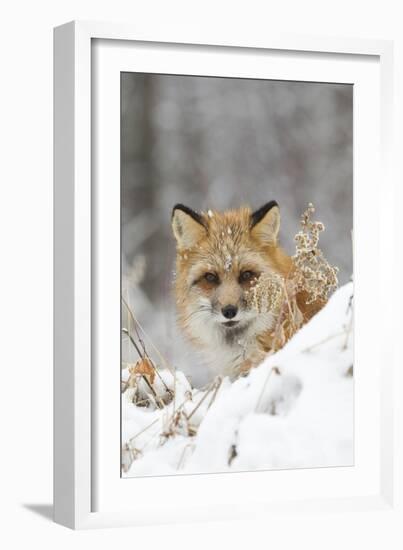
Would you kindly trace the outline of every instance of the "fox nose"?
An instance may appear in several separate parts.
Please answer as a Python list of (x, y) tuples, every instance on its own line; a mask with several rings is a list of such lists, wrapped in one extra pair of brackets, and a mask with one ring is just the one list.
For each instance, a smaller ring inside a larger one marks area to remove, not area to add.
[(228, 319), (231, 319), (235, 317), (236, 315), (238, 310), (236, 306), (232, 305), (228, 305), (224, 307), (223, 307), (221, 311), (224, 317)]

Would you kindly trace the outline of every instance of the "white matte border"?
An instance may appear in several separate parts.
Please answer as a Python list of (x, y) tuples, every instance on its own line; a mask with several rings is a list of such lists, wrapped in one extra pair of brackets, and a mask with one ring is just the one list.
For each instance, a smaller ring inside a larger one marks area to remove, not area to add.
[[(95, 460), (98, 475), (93, 486), (93, 507), (98, 511), (125, 509), (133, 503), (133, 492), (142, 494), (142, 508), (158, 513), (155, 494), (175, 494), (178, 503), (174, 508), (187, 507), (195, 498), (199, 506), (211, 506), (213, 494), (217, 510), (227, 509), (234, 503), (251, 505), (262, 500), (268, 503), (293, 499), (356, 496), (379, 493), (380, 424), (378, 398), (379, 367), (381, 360), (377, 327), (373, 320), (370, 308), (378, 309), (380, 251), (378, 218), (372, 218), (380, 200), (379, 173), (379, 57), (370, 57), (275, 51), (254, 52), (228, 48), (222, 49), (113, 41), (96, 41), (93, 45), (93, 122), (96, 126), (93, 144), (93, 178), (94, 208), (96, 212), (94, 269), (97, 291), (95, 298), (98, 310), (93, 322), (96, 357), (92, 359), (96, 378), (96, 435)], [(356, 278), (355, 293), (355, 316), (356, 322), (355, 353), (355, 467), (237, 473), (135, 478), (117, 478), (116, 473), (120, 464), (120, 394), (116, 392), (118, 372), (115, 367), (120, 363), (120, 72), (139, 72), (179, 74), (218, 75), (227, 77), (350, 83), (354, 88), (354, 191), (357, 198), (354, 214), (354, 257)], [(366, 244), (369, 240), (372, 244), (370, 254)], [(373, 342), (371, 348), (362, 343)], [(161, 513), (167, 513), (162, 505)]]
[[(239, 490), (244, 490), (246, 495), (250, 494), (250, 513), (271, 509), (284, 510), (284, 506), (274, 501), (271, 507), (266, 492), (261, 490), (261, 482), (260, 486), (259, 499), (255, 500), (256, 492), (249, 492), (250, 480), (266, 474), (270, 477), (270, 489), (276, 486), (276, 478), (281, 491), (290, 482), (300, 484), (301, 494), (280, 493), (287, 499), (285, 506), (291, 512), (296, 507), (292, 504), (296, 498), (308, 499), (314, 496), (313, 509), (317, 510), (326, 508), (334, 509), (339, 506), (353, 508), (357, 506), (361, 509), (368, 509), (382, 501), (377, 495), (385, 492), (384, 488), (388, 483), (391, 487), (392, 471), (384, 468), (391, 462), (392, 451), (390, 435), (391, 431), (389, 419), (385, 417), (384, 412), (390, 412), (392, 405), (385, 407), (386, 400), (390, 403), (392, 398), (391, 385), (386, 379), (390, 380), (390, 372), (386, 372), (386, 367), (377, 373), (375, 369), (370, 369), (372, 373), (372, 390), (376, 390), (374, 410), (371, 417), (376, 422), (372, 426), (372, 430), (381, 433), (382, 441), (389, 442), (389, 446), (382, 446), (382, 460), (380, 472), (382, 476), (382, 486), (379, 490), (379, 455), (371, 461), (367, 476), (358, 499), (348, 499), (349, 494), (357, 494), (353, 491), (338, 495), (341, 499), (329, 499), (330, 494), (315, 482), (313, 494), (306, 493), (303, 486), (309, 483), (309, 477), (326, 470), (312, 470), (284, 472), (263, 472), (247, 474), (227, 474), (207, 476), (176, 476), (168, 478), (156, 478), (151, 481), (159, 482), (168, 480), (168, 483), (179, 482), (174, 486), (174, 494), (178, 490), (179, 484), (199, 479), (205, 481), (210, 477), (215, 488), (213, 493), (206, 494), (206, 503), (215, 502), (214, 509), (205, 508), (199, 501), (196, 507), (191, 506), (189, 502), (185, 502), (181, 513), (177, 507), (180, 503), (179, 498), (170, 503), (170, 510), (162, 509), (156, 512), (154, 503), (153, 510), (151, 514), (147, 506), (139, 508), (135, 495), (143, 492), (140, 486), (132, 487), (127, 496), (128, 501), (124, 511), (117, 513), (105, 513), (106, 507), (99, 513), (91, 513), (89, 506), (89, 485), (91, 478), (90, 446), (88, 440), (88, 430), (89, 424), (88, 405), (89, 397), (88, 376), (90, 371), (87, 358), (89, 349), (88, 334), (88, 324), (83, 325), (78, 314), (80, 306), (86, 320), (88, 315), (88, 293), (86, 294), (88, 286), (88, 269), (84, 268), (88, 259), (84, 257), (90, 234), (82, 217), (80, 233), (75, 232), (75, 245), (74, 256), (78, 267), (74, 273), (75, 288), (79, 289), (79, 293), (75, 295), (74, 305), (75, 317), (75, 341), (80, 343), (75, 352), (75, 372), (79, 373), (78, 368), (84, 369), (80, 376), (81, 383), (79, 387), (76, 374), (74, 380), (75, 402), (70, 394), (66, 396), (66, 401), (73, 412), (75, 429), (73, 445), (74, 451), (74, 462), (73, 467), (75, 474), (74, 500), (71, 504), (74, 509), (74, 520), (59, 516), (59, 521), (72, 526), (81, 527), (99, 526), (109, 524), (123, 524), (154, 523), (160, 521), (178, 521), (186, 519), (216, 519), (220, 517), (243, 517), (247, 516), (248, 500), (243, 498), (243, 502), (237, 501)], [(134, 31), (130, 26), (124, 25), (94, 24), (72, 24), (70, 28), (74, 36), (74, 54), (75, 78), (72, 84), (75, 91), (75, 154), (74, 190), (80, 191), (75, 200), (75, 211), (74, 226), (79, 227), (77, 216), (80, 209), (89, 216), (87, 208), (88, 203), (79, 198), (87, 195), (90, 188), (88, 177), (90, 163), (88, 153), (88, 145), (90, 141), (89, 114), (90, 99), (89, 95), (90, 53), (90, 37), (131, 39), (136, 38), (148, 39), (145, 35)], [(383, 171), (388, 168), (388, 157), (386, 153), (390, 144), (390, 119), (391, 111), (389, 107), (390, 96), (391, 58), (387, 43), (383, 42), (351, 40), (347, 41), (332, 39), (305, 37), (289, 37), (275, 36), (262, 41), (259, 45), (271, 48), (320, 51), (351, 53), (357, 53), (369, 55), (380, 55), (382, 80), (381, 84), (382, 96), (382, 121)], [(379, 174), (376, 164), (379, 157), (379, 121), (373, 120), (377, 117), (370, 117), (371, 121), (367, 127), (367, 133), (375, 132), (376, 149), (361, 149), (361, 155), (356, 151), (354, 157), (355, 167), (362, 171), (355, 174), (363, 183), (367, 176), (370, 183), (358, 190), (355, 186), (356, 199), (366, 202), (365, 195), (370, 189), (370, 196), (366, 204), (370, 207), (375, 205), (374, 197), (380, 198), (379, 180), (375, 181), (373, 169), (375, 168), (375, 174)], [(381, 289), (385, 283), (390, 283), (391, 278), (383, 270), (379, 270), (379, 277), (373, 293), (374, 297), (372, 308), (381, 319), (384, 311), (390, 311), (390, 306), (385, 309), (387, 303), (379, 301), (378, 296), (384, 300), (385, 296)], [(372, 215), (359, 209), (355, 213), (355, 222), (368, 228), (367, 237), (374, 237), (373, 243), (379, 254), (379, 228)], [(328, 74), (330, 78), (325, 78), (308, 70), (298, 78), (303, 80), (321, 80), (336, 81), (334, 67), (346, 56), (332, 56), (332, 60), (323, 64), (324, 74)], [(391, 201), (393, 194), (391, 189), (392, 183), (382, 181), (383, 186), (387, 188), (383, 196), (389, 199), (389, 203), (384, 199), (382, 203), (382, 207), (375, 218), (380, 220), (382, 233), (392, 223), (386, 219), (389, 215), (393, 205)], [(372, 99), (367, 98), (372, 105), (377, 101), (375, 108), (378, 112), (379, 98), (375, 99), (379, 92), (378, 85), (369, 94)], [(373, 264), (367, 257), (367, 263), (363, 259), (362, 272), (365, 281), (367, 268), (371, 267), (371, 272), (377, 274)], [(306, 474), (305, 482), (296, 480), (291, 477), (287, 482), (279, 477), (284, 474), (291, 474), (295, 479), (295, 474)], [(228, 491), (221, 504), (229, 501), (229, 506), (225, 509), (220, 508), (220, 503), (215, 500), (220, 491)], [(361, 349), (364, 359), (366, 356), (371, 364), (371, 357), (377, 356), (377, 351), (373, 349), (371, 354), (365, 349), (366, 347), (362, 341)], [(238, 486), (238, 492), (234, 489), (230, 479), (249, 479), (242, 489), (242, 484)], [(137, 70), (157, 71), (152, 52), (148, 68), (138, 66)], [(243, 51), (235, 49), (240, 55), (247, 56), (251, 53), (258, 56), (269, 52), (248, 50)], [(307, 60), (313, 61), (317, 55), (313, 53), (307, 54), (297, 53), (298, 65), (301, 65), (301, 55), (306, 56)], [(222, 50), (210, 52), (204, 52), (209, 55), (211, 60), (220, 58)], [(351, 78), (341, 80), (347, 82), (356, 82), (355, 98), (359, 90), (358, 81), (353, 74)], [(230, 40), (226, 45), (235, 44), (246, 46), (253, 46), (257, 44)], [(368, 424), (368, 429), (363, 432), (368, 441), (374, 441), (374, 437)], [(135, 478), (131, 480), (122, 480), (126, 483), (150, 481), (150, 478), (141, 479)], [(235, 67), (230, 64), (228, 70), (235, 71), (227, 76), (241, 76)], [(303, 500), (297, 508), (305, 510), (308, 506), (309, 500)], [(370, 152), (374, 152), (374, 162), (364, 162)], [(98, 425), (102, 425), (102, 433), (107, 433), (108, 427), (103, 425), (102, 419), (98, 418)], [(192, 64), (191, 74), (210, 74), (205, 71), (200, 73)], [(167, 52), (172, 51), (173, 46), (160, 44), (158, 47), (166, 48)], [(112, 488), (107, 485), (103, 489), (101, 482), (99, 494)], [(363, 58), (364, 63), (369, 67), (374, 65), (367, 58)], [(382, 406), (382, 417), (378, 415), (380, 397)], [(56, 477), (61, 476), (60, 465), (55, 470)], [(382, 333), (375, 341), (382, 341), (386, 334)], [(376, 496), (370, 498), (361, 498), (368, 493)], [(364, 300), (369, 295), (362, 294), (362, 303), (365, 308)], [(206, 49), (202, 47), (196, 47), (200, 54)], [(110, 313), (115, 314), (114, 305), (110, 303), (111, 308)], [(283, 60), (288, 57), (290, 53), (282, 53)], [(176, 47), (187, 51), (190, 46)], [(211, 42), (211, 38), (206, 34), (206, 43)], [(116, 510), (116, 502), (112, 502), (111, 508)], [(356, 286), (357, 301), (361, 300)], [(150, 50), (155, 50), (156, 44), (150, 45)], [(382, 256), (385, 252), (385, 247), (382, 241)], [(57, 501), (61, 499), (61, 495), (56, 495), (56, 509)], [(381, 384), (375, 384), (377, 375)], [(257, 76), (250, 72), (244, 76)], [(102, 308), (106, 303), (95, 304)], [(187, 41), (178, 37), (177, 42)], [(93, 229), (97, 227), (97, 215)], [(298, 79), (297, 75), (293, 75), (291, 79)], [(337, 471), (342, 469), (332, 469), (338, 476)], [(110, 275), (114, 278), (112, 266)], [(376, 336), (369, 330), (368, 335)], [(115, 432), (119, 436), (119, 431), (114, 427)], [(367, 101), (363, 94), (363, 104)], [(175, 514), (171, 513), (173, 508), (176, 508)], [(98, 294), (96, 288), (93, 298)], [(96, 136), (103, 138), (97, 131)], [(114, 204), (112, 200), (111, 206), (114, 211)], [(367, 74), (369, 80), (374, 77)], [(356, 265), (356, 283), (358, 278)], [(65, 467), (69, 468), (69, 463), (65, 463)], [(375, 469), (378, 473), (374, 479)], [(103, 471), (102, 463), (99, 472)], [(226, 73), (219, 71), (217, 75)], [(113, 439), (109, 445), (113, 447)], [(110, 480), (102, 480), (108, 484)], [(57, 364), (55, 374), (57, 379)], [(104, 465), (109, 465), (107, 459)], [(250, 64), (247, 71), (251, 71)], [(325, 499), (316, 499), (317, 496)], [(368, 241), (363, 242), (364, 247)], [(161, 72), (169, 72), (165, 69)], [(110, 351), (112, 357), (114, 352)], [(354, 74), (355, 69), (351, 68)], [(80, 291), (81, 299), (79, 304)], [(115, 461), (112, 460), (109, 466)], [(81, 147), (76, 146), (81, 143)], [(376, 435), (375, 440), (379, 440)], [(357, 224), (355, 229), (357, 233)]]

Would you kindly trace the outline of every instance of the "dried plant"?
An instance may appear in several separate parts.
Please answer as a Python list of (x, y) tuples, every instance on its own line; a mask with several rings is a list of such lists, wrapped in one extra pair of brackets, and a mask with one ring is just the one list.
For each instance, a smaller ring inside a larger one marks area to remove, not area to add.
[(330, 292), (336, 288), (338, 284), (337, 274), (338, 268), (330, 265), (319, 248), (319, 235), (325, 228), (321, 222), (311, 220), (311, 216), (316, 210), (311, 202), (301, 217), (301, 229), (295, 237), (296, 247), (296, 252), (293, 258), (295, 269), (293, 276), (293, 280), (297, 292), (303, 291), (307, 293), (307, 304), (312, 303), (318, 300), (327, 301)]
[(252, 308), (260, 313), (269, 312), (269, 311), (275, 314), (279, 313), (285, 298), (284, 279), (279, 274), (273, 273), (269, 273), (267, 274), (263, 274), (257, 279), (252, 280), (250, 289), (245, 292), (248, 308)]
[(148, 381), (152, 386), (154, 383), (156, 374), (156, 370), (150, 360), (146, 357), (139, 360), (133, 367), (129, 367), (130, 374), (135, 376), (139, 375), (147, 377)]
[[(270, 346), (266, 351), (272, 353), (282, 348), (307, 319), (302, 315), (299, 305), (302, 299), (306, 305), (310, 305), (309, 312), (311, 316), (325, 304), (331, 291), (337, 287), (337, 268), (329, 264), (319, 247), (319, 235), (324, 229), (323, 223), (311, 220), (311, 216), (315, 210), (311, 202), (301, 217), (301, 230), (295, 235), (296, 251), (292, 259), (292, 268), (285, 278), (276, 273), (270, 273), (262, 275), (254, 281), (247, 295), (248, 304), (260, 313), (269, 312), (273, 314), (276, 321), (269, 338)], [(251, 365), (247, 365), (240, 371), (247, 371)]]
[[(159, 437), (159, 445), (163, 445), (169, 439), (180, 435), (192, 438), (196, 435), (200, 421), (195, 413), (199, 410), (208, 397), (211, 397), (205, 409), (208, 410), (214, 401), (221, 384), (222, 380), (219, 376), (203, 390), (193, 390), (182, 372), (182, 389), (184, 382), (189, 385), (189, 391), (185, 392), (183, 401), (176, 403), (177, 395), (177, 373), (168, 363), (152, 343), (151, 347), (165, 368), (161, 371), (147, 349), (143, 336), (147, 336), (127, 302), (122, 297), (122, 303), (128, 315), (126, 327), (122, 329), (122, 334), (128, 338), (139, 358), (136, 362), (121, 364), (127, 376), (122, 383), (122, 398), (135, 406), (147, 408), (151, 410), (160, 409), (161, 415), (129, 440), (122, 443), (122, 469), (126, 474), (134, 461), (143, 455), (144, 445), (140, 449), (137, 443), (139, 436), (151, 427), (159, 425), (159, 428), (150, 435), (147, 446), (155, 437)], [(195, 401), (194, 405), (188, 406), (199, 393), (201, 397)], [(201, 417), (205, 416), (203, 411)]]
[[(151, 403), (154, 407), (162, 408), (174, 399), (175, 392), (175, 388), (170, 388), (160, 373), (154, 361), (151, 357), (147, 349), (142, 335), (145, 335), (144, 331), (126, 300), (122, 296), (122, 304), (127, 313), (127, 328), (122, 328), (122, 333), (127, 336), (139, 358), (137, 362), (131, 363), (125, 365), (129, 374), (128, 379), (122, 385), (122, 394), (129, 390), (124, 396), (136, 405), (148, 407)], [(167, 369), (172, 373), (172, 377), (175, 383), (175, 372), (172, 368), (162, 356), (153, 344), (153, 348), (159, 356)]]

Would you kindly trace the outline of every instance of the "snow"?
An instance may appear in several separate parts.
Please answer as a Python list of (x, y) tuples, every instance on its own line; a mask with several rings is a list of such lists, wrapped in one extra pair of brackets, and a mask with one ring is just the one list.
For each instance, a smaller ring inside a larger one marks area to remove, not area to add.
[[(126, 390), (122, 395), (122, 433), (124, 473), (125, 477), (169, 474), (337, 466), (353, 465), (353, 384), (352, 283), (348, 283), (335, 292), (324, 309), (297, 333), (282, 350), (266, 358), (263, 363), (247, 375), (232, 382), (228, 379), (217, 379), (204, 390), (192, 388), (183, 373), (177, 371), (174, 375), (167, 370), (159, 371), (166, 385), (175, 390), (175, 400), (159, 410), (156, 406), (138, 407), (130, 401), (133, 389)], [(167, 391), (160, 379), (156, 385), (158, 392)], [(146, 395), (149, 388), (143, 387), (141, 391)]]
[(232, 257), (230, 254), (225, 255), (224, 270), (227, 272), (231, 270), (233, 262)]

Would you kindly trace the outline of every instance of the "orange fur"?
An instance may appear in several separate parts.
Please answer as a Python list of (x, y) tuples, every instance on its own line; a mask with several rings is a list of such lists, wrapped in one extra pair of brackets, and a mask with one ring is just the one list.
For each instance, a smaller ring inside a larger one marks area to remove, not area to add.
[[(175, 285), (178, 320), (183, 331), (193, 344), (210, 356), (210, 360), (216, 372), (228, 374), (235, 370), (242, 371), (260, 362), (271, 348), (272, 330), (276, 320), (273, 312), (267, 311), (260, 313), (253, 310), (249, 303), (250, 290), (259, 278), (268, 274), (276, 274), (287, 280), (293, 271), (293, 261), (278, 244), (278, 233), (280, 218), (277, 205), (272, 203), (267, 210), (257, 216), (247, 207), (221, 212), (217, 211), (197, 214), (179, 205), (173, 211), (173, 229), (177, 242), (176, 275)], [(302, 292), (296, 299), (305, 322), (324, 305), (319, 303), (308, 305)], [(223, 316), (223, 308), (229, 304), (237, 309), (236, 327), (226, 327), (231, 324)], [(243, 281), (250, 273), (254, 276)]]

